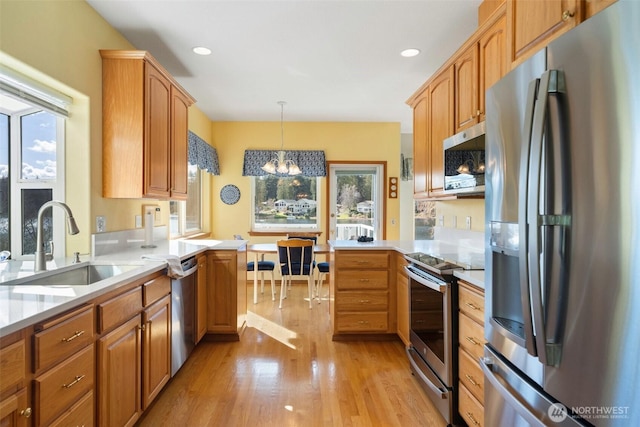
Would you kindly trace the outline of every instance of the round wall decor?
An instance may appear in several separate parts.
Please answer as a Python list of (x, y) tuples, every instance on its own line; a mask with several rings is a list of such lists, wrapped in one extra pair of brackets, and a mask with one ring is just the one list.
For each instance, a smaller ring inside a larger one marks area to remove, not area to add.
[(220, 195), (221, 200), (226, 204), (230, 205), (234, 204), (238, 202), (240, 198), (240, 191), (238, 187), (231, 184), (229, 184), (224, 186), (221, 190)]

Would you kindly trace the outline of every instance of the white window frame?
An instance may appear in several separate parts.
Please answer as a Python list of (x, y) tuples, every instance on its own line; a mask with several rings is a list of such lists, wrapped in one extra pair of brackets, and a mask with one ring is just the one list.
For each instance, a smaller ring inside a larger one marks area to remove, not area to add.
[[(302, 224), (280, 225), (272, 225), (256, 224), (255, 219), (255, 214), (256, 180), (260, 177), (250, 177), (251, 181), (251, 201), (250, 205), (251, 229), (254, 232), (288, 232), (292, 230), (299, 232), (316, 232), (320, 230), (320, 216), (322, 198), (321, 193), (321, 177), (314, 177), (316, 180), (316, 220), (315, 224)], [(290, 178), (295, 178), (295, 176), (291, 176)]]
[[(12, 259), (34, 260), (34, 254), (23, 254), (22, 237), (22, 231), (20, 228), (16, 233), (16, 227), (22, 225), (22, 190), (29, 189), (52, 189), (52, 200), (65, 201), (65, 119), (58, 114), (54, 114), (56, 118), (56, 180), (29, 180), (21, 178), (22, 162), (21, 117), (41, 111), (48, 111), (42, 108), (32, 107), (19, 111), (7, 111), (0, 108), (0, 112), (9, 116), (9, 146), (10, 150), (9, 157), (9, 165), (10, 201), (11, 207), (9, 219), (10, 223), (10, 240)], [(65, 224), (64, 212), (58, 209), (53, 209), (53, 240), (55, 248), (54, 256), (59, 256), (66, 253)]]

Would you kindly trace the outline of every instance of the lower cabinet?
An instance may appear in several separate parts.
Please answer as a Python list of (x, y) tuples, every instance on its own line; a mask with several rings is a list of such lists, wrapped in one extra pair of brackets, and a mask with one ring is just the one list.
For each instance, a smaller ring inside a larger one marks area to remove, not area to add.
[(196, 344), (203, 338), (207, 331), (207, 255), (198, 255), (197, 260), (198, 270), (197, 274), (196, 307)]
[(484, 426), (484, 377), (478, 359), (483, 356), (484, 338), (484, 290), (458, 279), (459, 293), (459, 407), (459, 414), (469, 426)]
[(239, 340), (239, 335), (245, 324), (246, 318), (247, 297), (246, 280), (246, 252), (217, 250), (208, 252), (207, 259), (206, 276), (208, 280), (206, 284), (207, 294), (207, 333), (215, 339), (224, 340)]
[(25, 427), (31, 425), (31, 420), (32, 410), (28, 403), (27, 391), (24, 387), (17, 392), (10, 396), (0, 401), (0, 426), (5, 427)]
[(31, 425), (31, 419), (33, 412), (27, 390), (27, 371), (31, 359), (27, 350), (27, 341), (22, 332), (0, 337), (0, 427), (25, 427)]
[(142, 390), (142, 410), (146, 409), (161, 391), (171, 377), (171, 295), (167, 295), (143, 311), (143, 356), (142, 373), (143, 377)]
[(408, 262), (400, 252), (395, 252), (397, 299), (397, 334), (407, 347), (410, 343), (409, 308), (409, 279), (405, 270), (404, 271), (404, 266), (408, 265)]

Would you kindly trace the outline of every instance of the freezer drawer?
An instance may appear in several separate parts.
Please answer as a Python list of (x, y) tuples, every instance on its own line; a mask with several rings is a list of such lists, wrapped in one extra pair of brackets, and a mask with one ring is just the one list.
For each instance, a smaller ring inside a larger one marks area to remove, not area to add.
[(485, 380), (485, 425), (492, 426), (526, 427), (559, 426), (583, 426), (589, 424), (584, 424), (567, 413), (567, 408), (556, 402), (512, 367), (510, 363), (494, 352), (490, 346), (486, 345), (481, 365)]

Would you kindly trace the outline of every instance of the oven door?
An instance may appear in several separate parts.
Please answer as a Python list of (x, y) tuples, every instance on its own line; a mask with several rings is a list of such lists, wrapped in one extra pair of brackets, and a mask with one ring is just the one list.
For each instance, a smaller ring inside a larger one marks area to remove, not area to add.
[(453, 338), (452, 317), (451, 284), (422, 272), (418, 273), (414, 272), (411, 267), (407, 265), (406, 270), (410, 280), (410, 308), (409, 312), (410, 318), (410, 340), (412, 346), (445, 385), (450, 388), (453, 386), (453, 352), (452, 348)]

